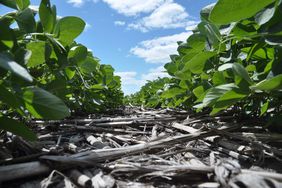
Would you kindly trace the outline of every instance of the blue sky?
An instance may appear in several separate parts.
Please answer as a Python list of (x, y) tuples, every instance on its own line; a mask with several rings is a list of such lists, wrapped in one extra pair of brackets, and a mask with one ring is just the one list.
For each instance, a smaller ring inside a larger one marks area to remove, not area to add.
[[(101, 63), (106, 64), (111, 64), (115, 69), (117, 74), (121, 76), (122, 80), (122, 87), (125, 94), (129, 94), (138, 91), (143, 84), (148, 80), (152, 80), (166, 75), (163, 69), (163, 65), (169, 61), (169, 55), (175, 53), (177, 46), (176, 42), (186, 40), (190, 34), (189, 30), (195, 26), (199, 20), (199, 13), (202, 7), (215, 2), (215, 0), (56, 0), (51, 0), (51, 3), (56, 4), (57, 8), (57, 12), (59, 16), (78, 16), (82, 18), (86, 21), (87, 25), (86, 29), (76, 41), (83, 44), (93, 51), (94, 55), (101, 59)], [(41, 2), (32, 0), (32, 5), (37, 5)], [(6, 10), (0, 7), (0, 14), (4, 13)]]

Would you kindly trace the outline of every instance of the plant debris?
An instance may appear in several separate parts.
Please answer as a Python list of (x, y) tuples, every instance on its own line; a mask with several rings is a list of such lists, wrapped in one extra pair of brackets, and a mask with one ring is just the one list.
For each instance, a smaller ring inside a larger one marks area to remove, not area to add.
[(272, 133), (257, 124), (261, 123), (253, 119), (237, 121), (233, 116), (223, 115), (211, 118), (207, 113), (194, 114), (181, 110), (162, 109), (156, 110), (133, 107), (128, 107), (122, 113), (111, 115), (83, 117), (58, 121), (31, 120), (29, 123), (38, 137), (37, 142), (30, 142), (10, 133), (1, 134), (0, 163), (0, 177), (1, 187), (7, 188), (16, 187), (41, 187), (45, 188), (66, 187), (86, 187), (103, 188), (120, 187), (197, 187), (201, 188), (208, 187), (230, 187), (234, 188), (241, 187), (274, 188), (282, 187), (282, 154), (281, 141), (282, 135)]

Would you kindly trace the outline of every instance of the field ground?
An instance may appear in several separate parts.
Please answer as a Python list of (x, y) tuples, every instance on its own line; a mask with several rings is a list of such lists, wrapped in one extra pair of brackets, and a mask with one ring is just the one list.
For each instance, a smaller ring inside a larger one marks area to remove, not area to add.
[(262, 128), (261, 123), (254, 119), (240, 120), (230, 115), (211, 117), (204, 113), (194, 114), (183, 111), (166, 109), (156, 110), (130, 107), (111, 115), (80, 117), (58, 121), (44, 121), (34, 120), (29, 123), (38, 136), (38, 142), (28, 142), (14, 135), (1, 135), (0, 164), (0, 181), (3, 187), (42, 187), (46, 188), (55, 187), (170, 187), (258, 187), (282, 187), (282, 155), (281, 134), (273, 134)]

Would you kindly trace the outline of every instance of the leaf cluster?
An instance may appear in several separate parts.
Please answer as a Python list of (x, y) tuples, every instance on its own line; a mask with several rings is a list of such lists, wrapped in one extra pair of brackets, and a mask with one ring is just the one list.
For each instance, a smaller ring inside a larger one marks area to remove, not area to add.
[[(192, 33), (185, 42), (178, 42), (178, 54), (171, 55), (171, 62), (165, 64), (165, 69), (171, 77), (169, 84), (158, 84), (159, 81), (148, 82), (138, 93), (127, 97), (127, 101), (132, 101), (150, 106), (151, 103), (149, 99), (156, 95), (154, 104), (162, 106), (184, 107), (189, 109), (193, 108), (199, 111), (206, 109), (210, 109), (210, 114), (215, 115), (224, 110), (232, 108), (240, 113), (248, 114), (254, 116), (273, 116), (281, 113), (282, 81), (282, 0), (218, 0), (217, 3), (208, 6), (202, 9), (201, 14), (201, 21), (195, 28)], [(158, 89), (150, 89), (152, 83), (156, 83)], [(181, 96), (183, 101), (178, 104), (179, 96)], [(168, 101), (174, 101), (174, 103), (168, 103)], [(143, 94), (148, 92), (148, 96)]]
[(51, 4), (49, 0), (42, 0), (39, 7), (31, 6), (29, 0), (18, 0), (14, 1), (6, 0), (0, 0), (0, 6), (6, 6), (14, 10), (0, 17), (0, 128), (25, 137), (31, 140), (35, 139), (35, 136), (22, 121), (15, 121), (15, 117), (22, 120), (31, 118), (50, 119), (61, 119), (70, 116), (70, 114), (79, 112), (90, 113), (117, 107), (122, 103), (123, 94), (120, 89), (121, 85), (120, 77), (114, 75), (114, 69), (109, 65), (100, 64), (100, 60), (94, 56), (90, 50), (82, 44), (78, 44), (75, 40), (83, 31), (86, 24), (81, 18), (72, 16), (62, 17), (57, 16), (56, 6)]

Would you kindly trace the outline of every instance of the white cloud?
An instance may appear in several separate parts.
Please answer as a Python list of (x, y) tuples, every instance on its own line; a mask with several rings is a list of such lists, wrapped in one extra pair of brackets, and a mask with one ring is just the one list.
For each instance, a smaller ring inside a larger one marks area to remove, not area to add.
[[(68, 3), (75, 7), (82, 7), (85, 3), (86, 2), (90, 2), (91, 0), (67, 0), (67, 4)], [(98, 0), (92, 0), (93, 4), (94, 3), (98, 3), (100, 1)]]
[(71, 6), (77, 7), (81, 7), (85, 2), (85, 0), (69, 0), (66, 2), (73, 5)]
[(147, 82), (148, 80), (150, 81), (154, 80), (158, 78), (169, 77), (169, 76), (164, 67), (163, 66), (159, 66), (159, 67), (151, 69), (150, 69), (148, 73), (144, 74), (142, 74), (141, 79), (144, 81), (142, 82)]
[(119, 26), (124, 26), (126, 23), (123, 21), (116, 21), (115, 20), (114, 25)]
[(128, 0), (102, 0), (106, 3), (113, 9), (117, 11), (117, 12), (126, 16), (135, 16), (141, 13), (148, 13), (152, 11), (162, 4), (167, 1), (172, 1), (170, 0)]
[(158, 66), (160, 67), (150, 69), (147, 73), (142, 74), (140, 79), (137, 78), (137, 72), (132, 71), (126, 72), (116, 72), (115, 74), (121, 77), (122, 85), (122, 89), (126, 95), (134, 93), (140, 90), (141, 87), (147, 83), (147, 81), (151, 81), (156, 79), (158, 78), (169, 77), (169, 76), (165, 71), (164, 67), (162, 66)]
[(182, 32), (184, 33), (176, 34), (174, 35), (161, 37), (150, 40), (143, 41), (141, 42), (135, 47), (130, 50), (131, 53), (139, 57), (144, 59), (146, 62), (151, 63), (166, 63), (170, 61), (169, 55), (174, 54), (177, 52), (177, 41), (186, 41), (186, 39), (193, 33), (189, 32)]
[(169, 28), (184, 28), (188, 26), (193, 25), (197, 22), (189, 20), (188, 21), (189, 16), (184, 7), (172, 1), (167, 1), (157, 8), (148, 16), (144, 17), (136, 22), (128, 25), (129, 30), (130, 29), (134, 29), (139, 30), (143, 32), (146, 32), (151, 29), (158, 28), (168, 29)]
[(143, 84), (142, 80), (138, 80), (136, 79), (137, 73), (137, 72), (132, 71), (130, 72), (116, 72), (115, 75), (117, 75), (121, 77), (122, 84), (125, 85), (136, 85), (141, 86)]

